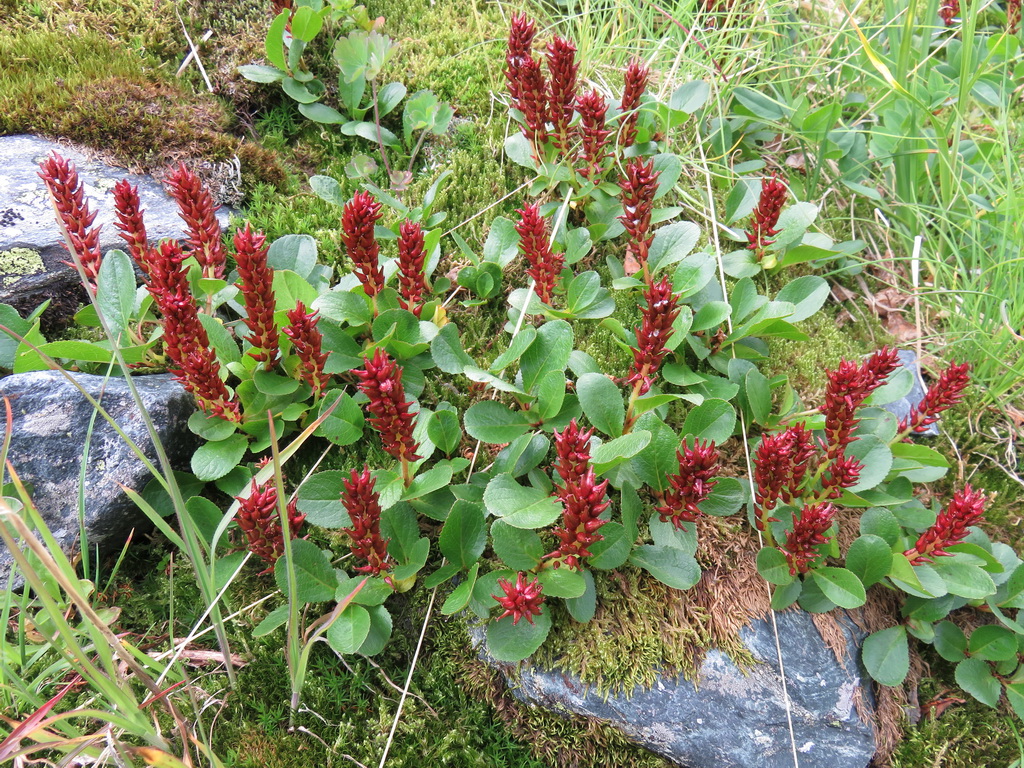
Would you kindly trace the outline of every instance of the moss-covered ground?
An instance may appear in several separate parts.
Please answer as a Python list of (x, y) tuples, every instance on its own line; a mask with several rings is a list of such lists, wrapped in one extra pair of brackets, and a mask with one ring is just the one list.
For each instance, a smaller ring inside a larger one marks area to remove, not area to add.
[[(262, 60), (262, 34), (271, 18), (269, 4), (251, 0), (177, 3), (146, 0), (0, 0), (7, 17), (0, 38), (0, 133), (34, 132), (104, 149), (125, 166), (154, 172), (178, 161), (240, 159), (246, 181), (244, 215), (271, 238), (296, 232), (315, 236), (322, 261), (347, 271), (338, 237), (340, 210), (313, 194), (306, 181), (311, 173), (333, 175), (347, 197), (359, 187), (344, 172), (353, 154), (373, 150), (367, 142), (306, 121), (276, 87), (251, 83), (237, 76), (236, 66)], [(393, 607), (395, 638), (380, 657), (336, 657), (324, 643), (314, 650), (297, 727), (289, 730), (282, 630), (257, 639), (250, 632), (268, 611), (264, 605), (229, 623), (232, 642), (244, 661), (235, 690), (197, 669), (196, 682), (218, 709), (210, 743), (228, 766), (277, 768), (375, 764), (384, 745), (410, 665), (430, 594), (418, 588)], [(442, 169), (453, 170), (434, 206), (478, 253), (494, 215), (512, 215), (524, 197), (512, 194), (525, 178), (500, 152), (507, 120), (492, 94), (502, 89), (503, 43), (510, 6), (466, 0), (389, 0), (366, 3), (400, 45), (388, 68), (413, 91), (429, 87), (457, 110), (451, 132), (427, 143), (405, 199), (415, 205)], [(546, 766), (666, 766), (603, 726), (548, 714), (521, 706), (471, 651), (463, 622), (435, 616), (428, 627), (388, 765), (535, 768)], [(746, 660), (728, 641), (738, 619), (705, 594), (685, 613), (667, 611), (667, 589), (624, 569), (598, 579), (602, 608), (596, 622), (582, 629), (564, 617), (538, 661), (578, 673), (601, 690), (619, 690), (650, 681), (654, 668), (691, 676), (708, 641), (717, 642)], [(939, 445), (954, 467), (942, 491), (968, 480), (997, 494), (988, 522), (1002, 540), (1020, 544), (1024, 504), (1016, 459), (998, 414), (968, 409), (945, 417)], [(190, 572), (157, 540), (133, 548), (107, 597), (123, 609), (120, 628), (144, 638), (184, 635), (198, 618), (201, 604)], [(1009, 716), (971, 703), (955, 703), (940, 716), (909, 727), (892, 763), (900, 767), (1007, 765), (1022, 754)], [(823, 370), (887, 341), (886, 333), (870, 319), (839, 327), (839, 307), (833, 306), (804, 325), (811, 341), (772, 341), (767, 374), (785, 372), (807, 403), (817, 401), (824, 385)], [(459, 314), (466, 350), (480, 362), (493, 358), (505, 307), (498, 300)], [(922, 702), (957, 696), (952, 670), (943, 661), (926, 656), (932, 665), (918, 693)], [(630, 358), (607, 330), (593, 326), (577, 345), (597, 359), (621, 361), (624, 370)], [(251, 566), (228, 595), (234, 609), (259, 601), (272, 585)], [(187, 50), (180, 23), (196, 41), (207, 28), (214, 34), (199, 50), (215, 92), (211, 95), (194, 65), (174, 76)], [(705, 568), (738, 569), (731, 553), (702, 555)], [(638, 312), (620, 293), (616, 317), (630, 328)], [(349, 468), (356, 454), (341, 450), (321, 468)], [(310, 51), (310, 66), (330, 67), (329, 46)], [(460, 400), (466, 393), (428, 390), (423, 400)], [(593, 255), (600, 271), (603, 253)]]

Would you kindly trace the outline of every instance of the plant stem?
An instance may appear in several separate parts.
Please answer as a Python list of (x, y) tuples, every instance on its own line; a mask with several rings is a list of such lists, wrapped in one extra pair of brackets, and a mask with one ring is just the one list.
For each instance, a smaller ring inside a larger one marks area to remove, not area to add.
[(393, 180), (392, 171), (389, 163), (387, 153), (382, 138), (381, 125), (379, 111), (378, 94), (376, 78), (370, 80), (371, 85), (372, 99), (374, 115), (374, 120), (379, 149), (382, 159), (390, 184)]

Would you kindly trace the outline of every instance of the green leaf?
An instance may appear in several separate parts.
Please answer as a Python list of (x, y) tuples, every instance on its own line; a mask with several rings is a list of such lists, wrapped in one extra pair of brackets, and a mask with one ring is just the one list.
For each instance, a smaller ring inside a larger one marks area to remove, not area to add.
[(586, 583), (581, 573), (566, 567), (560, 568), (546, 568), (540, 571), (538, 578), (542, 586), (545, 596), (563, 598), (579, 598), (586, 592)]
[(103, 257), (97, 279), (97, 287), (96, 300), (99, 310), (108, 322), (112, 336), (116, 339), (129, 325), (133, 315), (136, 293), (136, 280), (131, 258), (121, 250), (115, 249), (106, 253)]
[(199, 314), (199, 320), (208, 336), (210, 343), (221, 363), (229, 363), (241, 361), (241, 354), (237, 344), (229, 331), (220, 320), (205, 314)]
[[(356, 327), (367, 325), (372, 321), (372, 310), (368, 299), (364, 294), (341, 291), (331, 291), (320, 296), (312, 303), (311, 308), (319, 311), (322, 317), (340, 324)], [(454, 334), (458, 336), (458, 331), (452, 325)]]
[(760, 424), (765, 424), (771, 414), (772, 405), (770, 387), (768, 379), (755, 368), (751, 368), (744, 377), (744, 391), (754, 420)]
[(512, 616), (508, 616), (498, 621), (492, 621), (487, 626), (487, 650), (494, 659), (501, 662), (518, 662), (530, 657), (543, 643), (551, 629), (551, 620), (546, 612), (534, 617), (531, 625), (524, 617), (514, 626)]
[(530, 417), (522, 411), (513, 411), (503, 404), (490, 400), (485, 400), (476, 403), (467, 410), (464, 417), (465, 430), (473, 438), (488, 443), (500, 444), (509, 443), (527, 431), (530, 426)]
[(844, 608), (851, 609), (862, 606), (866, 600), (865, 587), (854, 573), (844, 568), (822, 567), (811, 571), (811, 575), (825, 596), (837, 605)]
[(684, 590), (693, 587), (700, 579), (700, 568), (692, 555), (673, 547), (661, 547), (650, 545), (644, 545), (635, 549), (630, 557), (629, 561), (645, 570), (659, 581), (672, 588)]
[(967, 639), (962, 630), (950, 621), (942, 621), (934, 626), (934, 646), (939, 655), (944, 659), (951, 662), (958, 662), (965, 658), (967, 647)]
[(603, 538), (591, 544), (588, 549), (592, 554), (587, 561), (591, 567), (603, 570), (610, 570), (620, 567), (629, 557), (635, 537), (630, 537), (623, 526), (616, 522), (607, 522), (597, 531)]
[(773, 590), (770, 608), (775, 611), (782, 611), (789, 607), (800, 598), (804, 584), (803, 580), (795, 579), (785, 586), (778, 586)]
[(592, 620), (596, 611), (596, 590), (592, 573), (588, 570), (583, 570), (581, 574), (585, 583), (584, 593), (578, 597), (565, 599), (565, 605), (571, 617), (579, 623), (586, 623)]
[(265, 47), (267, 59), (279, 69), (288, 70), (284, 49), (284, 34), (291, 16), (290, 11), (285, 10), (276, 17), (269, 27), (266, 38)]
[(851, 545), (846, 556), (845, 567), (854, 573), (866, 588), (878, 582), (888, 574), (892, 565), (892, 554), (890, 546), (886, 541), (878, 536), (867, 534), (859, 537)]
[(637, 422), (643, 425), (644, 429), (651, 432), (651, 441), (631, 463), (631, 467), (635, 470), (641, 482), (659, 491), (663, 491), (669, 487), (667, 476), (679, 471), (676, 452), (680, 445), (678, 435), (669, 427), (655, 417), (649, 422), (644, 421), (653, 417), (649, 415)]
[(939, 575), (950, 593), (969, 599), (983, 599), (995, 593), (996, 588), (991, 576), (978, 566), (962, 562), (955, 558), (938, 558), (932, 567)]
[(495, 473), (510, 473), (514, 477), (520, 477), (536, 467), (546, 458), (550, 444), (549, 438), (540, 433), (528, 433), (517, 438), (499, 452), (495, 458), (493, 469)]
[(447, 323), (440, 330), (431, 342), (431, 355), (435, 363), (440, 370), (449, 374), (461, 374), (467, 366), (476, 365), (475, 361), (464, 351), (457, 326), (452, 323)]
[(356, 653), (366, 656), (373, 656), (383, 651), (392, 634), (392, 619), (388, 610), (382, 604), (367, 608), (370, 618), (370, 628), (366, 639)]
[(536, 329), (531, 326), (524, 326), (516, 335), (512, 337), (507, 348), (499, 355), (491, 365), (489, 369), (492, 373), (498, 374), (507, 367), (521, 358), (521, 357), (537, 337)]
[(259, 369), (253, 373), (253, 381), (259, 391), (265, 394), (273, 396), (284, 396), (294, 393), (299, 387), (301, 382), (293, 378), (282, 376), (274, 372)]
[(601, 286), (600, 276), (596, 272), (588, 271), (578, 275), (571, 280), (566, 291), (566, 303), (567, 309), (576, 319), (598, 319), (606, 317), (615, 311), (615, 303), (609, 292)]
[(277, 68), (264, 65), (244, 65), (238, 67), (238, 72), (246, 79), (254, 82), (265, 83), (279, 82), (286, 76), (285, 72)]
[(727, 302), (719, 301), (709, 301), (700, 308), (693, 317), (691, 325), (691, 331), (702, 331), (717, 328), (729, 318), (732, 310), (731, 306)]
[(517, 131), (506, 138), (504, 142), (504, 150), (507, 157), (515, 163), (532, 171), (536, 171), (536, 163), (533, 157), (533, 151), (530, 142), (521, 131)]
[(563, 320), (552, 320), (538, 328), (537, 337), (520, 359), (520, 368), (523, 380), (523, 389), (531, 393), (540, 379), (550, 371), (564, 371), (568, 364), (569, 356), (573, 348), (574, 338), (571, 326)]
[(901, 531), (901, 527), (895, 515), (886, 507), (871, 507), (862, 514), (859, 524), (860, 534), (865, 535), (873, 535), (882, 539), (891, 547), (898, 542)]
[(489, 482), (484, 494), (484, 502), (488, 511), (492, 514), (503, 519), (506, 523), (517, 528), (536, 529), (550, 525), (562, 514), (561, 505), (553, 498), (536, 488), (520, 486), (510, 474), (499, 474)]
[(275, 270), (290, 270), (304, 278), (308, 278), (317, 266), (317, 244), (316, 239), (308, 235), (285, 235), (273, 241), (268, 250), (267, 260), (269, 266)]
[(652, 273), (664, 269), (681, 261), (688, 256), (700, 238), (700, 229), (697, 225), (690, 222), (681, 221), (672, 223), (660, 228), (656, 231), (649, 250), (648, 259), (648, 267)]
[(577, 380), (576, 390), (579, 401), (584, 413), (592, 424), (602, 433), (615, 437), (622, 434), (625, 417), (625, 407), (622, 394), (617, 386), (605, 374), (586, 373)]
[(892, 454), (887, 444), (881, 441), (873, 435), (867, 435), (856, 440), (847, 447), (846, 454), (856, 459), (863, 465), (857, 482), (847, 490), (853, 493), (868, 490), (876, 487), (884, 480), (892, 465)]
[(517, 257), (520, 237), (515, 228), (514, 222), (507, 218), (499, 216), (492, 221), (483, 249), (483, 257), (485, 261), (495, 263), (503, 269)]
[(437, 464), (427, 471), (417, 474), (411, 483), (405, 490), (401, 498), (404, 501), (423, 497), (438, 490), (449, 486), (455, 469), (449, 462), (445, 461)]
[(912, 482), (931, 482), (944, 476), (950, 466), (948, 460), (941, 454), (927, 446), (908, 443), (898, 442), (890, 446), (894, 459), (891, 472), (901, 477), (905, 477)]
[(958, 663), (955, 670), (955, 680), (960, 687), (979, 701), (990, 707), (997, 707), (1001, 692), (1001, 684), (993, 677), (991, 667), (985, 661), (975, 658), (966, 658)]
[(703, 440), (711, 440), (718, 444), (725, 442), (732, 434), (736, 423), (736, 414), (732, 406), (725, 400), (714, 398), (709, 398), (700, 405), (690, 410), (685, 419), (682, 431), (683, 435), (692, 435)]
[(503, 520), (499, 519), (493, 522), (490, 533), (494, 552), (509, 568), (519, 571), (530, 571), (540, 563), (545, 552), (543, 543), (534, 531), (513, 527)]
[(350, 473), (339, 470), (327, 470), (315, 474), (303, 483), (298, 489), (297, 506), (300, 512), (306, 515), (306, 522), (319, 527), (328, 528), (343, 528), (351, 526), (351, 520), (341, 501), (341, 496), (344, 491), (343, 480), (350, 479)]
[(696, 112), (707, 103), (710, 93), (710, 86), (705, 80), (695, 80), (683, 84), (672, 93), (668, 104), (671, 109), (691, 114)]
[(745, 86), (734, 88), (733, 93), (734, 98), (753, 115), (769, 122), (779, 121), (788, 115), (792, 113), (792, 108)]
[(747, 500), (747, 493), (743, 485), (737, 478), (727, 477), (719, 477), (708, 499), (698, 505), (699, 510), (705, 514), (722, 517), (737, 513)]
[(459, 500), (454, 504), (444, 524), (438, 542), (441, 551), (448, 560), (459, 565), (464, 569), (468, 569), (481, 555), (486, 544), (487, 532), (483, 511), (479, 504)]
[(338, 404), (316, 430), (315, 435), (326, 438), (336, 445), (343, 446), (353, 444), (362, 438), (364, 430), (364, 416), (362, 410), (349, 394), (340, 392), (336, 390), (330, 390), (324, 397), (320, 405), (319, 416), (325, 414), (338, 399)]
[(651, 433), (644, 430), (638, 430), (621, 436), (599, 446), (592, 453), (591, 461), (596, 475), (602, 475), (612, 468), (636, 455), (650, 443)]
[(365, 607), (353, 604), (349, 604), (327, 630), (326, 637), (332, 649), (338, 654), (351, 654), (357, 652), (369, 636), (371, 624), (370, 614)]
[(464, 609), (471, 599), (476, 582), (480, 567), (480, 563), (475, 563), (469, 570), (466, 579), (455, 588), (444, 602), (441, 609), (442, 614), (447, 615), (451, 615)]
[(286, 623), (289, 617), (289, 607), (287, 603), (272, 610), (252, 631), (252, 636), (256, 638), (265, 636)]
[(1006, 683), (1005, 687), (1007, 699), (1019, 719), (1024, 720), (1024, 682)]
[(212, 481), (221, 478), (237, 466), (245, 453), (249, 442), (244, 435), (233, 433), (224, 440), (205, 443), (193, 455), (191, 461), (192, 472), (199, 479), (205, 481)]
[[(296, 574), (296, 592), (295, 599), (303, 603), (322, 602), (334, 599), (338, 583), (338, 579), (327, 555), (314, 544), (304, 539), (294, 539), (291, 544), (292, 565)], [(277, 562), (274, 569), (275, 581), (279, 589), (288, 597), (287, 558), (281, 557)]]
[(901, 684), (909, 671), (909, 651), (905, 627), (897, 626), (873, 633), (865, 639), (862, 650), (862, 658), (866, 669), (870, 676), (882, 685), (897, 686)]
[(1006, 627), (998, 625), (986, 625), (977, 628), (972, 632), (969, 643), (969, 649), (971, 656), (988, 661), (1005, 661), (1017, 658), (1018, 643), (1016, 634)]
[(433, 589), (461, 572), (461, 568), (456, 563), (446, 563), (431, 574), (424, 580), (424, 587), (427, 589)]
[(769, 583), (781, 586), (785, 586), (794, 580), (794, 576), (790, 572), (790, 566), (783, 552), (774, 547), (766, 546), (758, 552), (756, 563), (758, 573)]
[(776, 297), (776, 301), (789, 302), (795, 306), (795, 312), (786, 319), (790, 322), (798, 322), (815, 314), (823, 305), (829, 294), (830, 290), (828, 283), (824, 278), (814, 275), (807, 275), (796, 279), (784, 286)]
[(299, 102), (298, 109), (301, 114), (312, 121), (323, 124), (343, 124), (348, 122), (348, 118), (337, 110), (327, 105), (318, 102), (308, 103)]
[(37, 345), (40, 352), (56, 359), (62, 358), (82, 362), (91, 362), (108, 363), (113, 360), (113, 353), (95, 343), (81, 340), (64, 340)]
[(213, 415), (206, 414), (197, 410), (188, 420), (188, 424), (190, 431), (207, 441), (222, 441), (232, 435), (237, 427), (234, 423)]
[(461, 441), (463, 433), (457, 414), (452, 411), (440, 410), (433, 413), (427, 425), (427, 433), (430, 440), (445, 454), (450, 454), (457, 449)]
[[(314, 175), (309, 178), (309, 185), (313, 192), (324, 201), (339, 207), (343, 207), (347, 202), (345, 196), (344, 190), (342, 186), (335, 178), (325, 175)], [(294, 269), (291, 266), (284, 264), (275, 268)], [(301, 270), (295, 269), (293, 270), (301, 274)]]

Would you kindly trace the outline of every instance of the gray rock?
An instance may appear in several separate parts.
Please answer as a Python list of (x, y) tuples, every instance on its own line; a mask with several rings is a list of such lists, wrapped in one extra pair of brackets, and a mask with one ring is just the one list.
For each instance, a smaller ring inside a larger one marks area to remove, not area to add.
[[(661, 678), (652, 689), (635, 689), (629, 696), (615, 695), (604, 698), (572, 675), (524, 666), (516, 675), (508, 665), (501, 665), (480, 652), (487, 661), (502, 670), (515, 696), (524, 702), (551, 710), (598, 719), (622, 731), (628, 738), (682, 766), (701, 768), (793, 768), (793, 752), (773, 629), (769, 621), (757, 620), (741, 631), (742, 639), (759, 663), (744, 672), (723, 653), (713, 648), (706, 656), (697, 685), (684, 679)], [(859, 640), (863, 637), (847, 617), (840, 618), (848, 645), (844, 667), (822, 640), (808, 613), (794, 611), (776, 614), (800, 768), (866, 768), (875, 752), (873, 729), (860, 720), (855, 703), (859, 699), (870, 708), (870, 692), (862, 686), (857, 661)], [(483, 632), (476, 633), (475, 642), (482, 642)]]
[[(911, 350), (898, 350), (899, 359), (902, 366), (907, 368), (912, 372), (914, 384), (909, 393), (901, 399), (882, 406), (886, 410), (893, 414), (901, 421), (909, 415), (913, 407), (922, 401), (926, 393), (926, 387), (920, 372), (920, 368), (916, 353)], [(937, 436), (939, 432), (938, 425), (934, 423), (914, 436)]]
[[(88, 204), (97, 212), (95, 225), (101, 225), (100, 244), (103, 251), (125, 246), (115, 226), (113, 187), (122, 177), (137, 185), (150, 241), (168, 238), (184, 238), (184, 232), (177, 205), (161, 184), (150, 176), (131, 174), (61, 144), (28, 135), (0, 136), (0, 302), (15, 306), (23, 316), (47, 299), (60, 303), (62, 298), (72, 302), (72, 309), (84, 299), (77, 273), (63, 263), (69, 257), (58, 230), (47, 191), (38, 175), (39, 165), (51, 151), (56, 151), (76, 164)], [(222, 226), (227, 226), (230, 212), (223, 208), (217, 213)]]
[[(80, 548), (78, 506), (80, 471), (93, 409), (82, 393), (59, 372), (47, 371), (13, 375), (0, 380), (0, 398), (9, 398), (14, 415), (8, 457), (22, 481), (32, 486), (33, 501), (64, 552), (70, 553)], [(88, 446), (84, 484), (85, 513), (84, 524), (89, 548), (107, 552), (119, 550), (134, 527), (144, 523), (144, 516), (122, 490), (120, 484), (141, 491), (152, 477), (141, 461), (105, 419), (97, 415)], [(134, 382), (172, 463), (185, 462), (195, 447), (195, 439), (187, 428), (187, 420), (195, 408), (193, 398), (169, 375), (134, 377)], [(155, 465), (156, 457), (148, 432), (124, 379), (72, 373), (76, 381), (99, 402)], [(0, 589), (7, 585), (13, 560), (10, 551), (0, 542)], [(0, 437), (7, 430), (0, 418)], [(20, 585), (20, 576), (11, 586)]]

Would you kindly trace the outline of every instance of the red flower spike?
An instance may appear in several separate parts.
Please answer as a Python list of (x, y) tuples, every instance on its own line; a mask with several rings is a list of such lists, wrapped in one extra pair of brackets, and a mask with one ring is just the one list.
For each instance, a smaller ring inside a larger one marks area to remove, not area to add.
[(234, 236), (237, 266), (246, 310), (245, 323), (251, 333), (245, 338), (254, 348), (248, 352), (254, 359), (263, 362), (265, 370), (271, 370), (279, 359), (279, 335), (274, 320), (276, 301), (273, 289), (274, 270), (267, 263), (268, 248), (262, 232), (253, 233), (247, 221), (243, 229), (239, 229)]
[(853, 441), (852, 433), (859, 421), (855, 414), (870, 394), (885, 382), (885, 378), (899, 366), (899, 359), (895, 349), (883, 347), (860, 366), (845, 359), (835, 371), (825, 371), (828, 378), (824, 404), (819, 410), (825, 414), (825, 430), (828, 460), (832, 461), (840, 457), (849, 443)]
[(802, 424), (796, 424), (788, 428), (782, 433), (788, 442), (789, 450), (788, 485), (781, 489), (780, 497), (783, 502), (788, 504), (800, 495), (800, 487), (804, 480), (811, 459), (815, 454), (815, 447), (811, 432)]
[(524, 116), (525, 124), (522, 131), (534, 147), (535, 153), (539, 153), (539, 147), (547, 141), (548, 133), (546, 125), (547, 111), (547, 85), (539, 62), (529, 57), (522, 60), (516, 68), (518, 97), (517, 106)]
[(667, 353), (665, 345), (673, 334), (672, 325), (680, 311), (677, 298), (667, 277), (663, 277), (660, 283), (649, 285), (645, 291), (646, 307), (641, 307), (642, 319), (641, 327), (636, 330), (637, 347), (633, 348), (634, 360), (633, 368), (627, 381), (630, 385), (639, 386), (638, 394), (642, 395), (650, 390), (664, 357)]
[[(268, 567), (260, 575), (271, 572), (276, 562), (284, 553), (284, 544), (278, 509), (278, 496), (275, 484), (270, 482), (261, 486), (253, 478), (249, 497), (238, 496), (239, 507), (236, 519), (248, 542), (248, 550), (268, 563)], [(294, 498), (286, 506), (291, 538), (296, 538), (302, 527), (306, 516), (298, 513)]]
[(970, 363), (958, 364), (953, 362), (929, 388), (924, 398), (912, 410), (899, 426), (900, 433), (909, 429), (915, 432), (924, 432), (928, 426), (937, 421), (940, 413), (953, 407), (962, 401), (965, 389), (969, 385)]
[(574, 418), (562, 432), (554, 431), (556, 452), (558, 457), (556, 468), (564, 483), (563, 487), (556, 487), (555, 493), (564, 505), (563, 525), (553, 531), (560, 541), (560, 547), (544, 557), (558, 558), (555, 567), (563, 563), (570, 568), (576, 569), (580, 568), (580, 558), (592, 555), (586, 547), (603, 538), (597, 531), (608, 521), (598, 518), (608, 507), (609, 503), (603, 501), (608, 484), (607, 480), (597, 483), (590, 461), (589, 441), (592, 431), (581, 432)]
[(149, 247), (143, 212), (141, 208), (137, 187), (133, 187), (125, 178), (115, 184), (113, 191), (115, 204), (116, 226), (120, 232), (120, 236), (126, 243), (129, 254), (147, 278), (149, 273)]
[(343, 480), (344, 491), (341, 500), (352, 522), (352, 527), (342, 529), (354, 540), (351, 549), (354, 556), (367, 564), (356, 568), (358, 572), (376, 575), (393, 568), (394, 563), (388, 560), (387, 545), (390, 539), (381, 539), (380, 526), (381, 507), (378, 494), (374, 489), (375, 479), (371, 477), (369, 467), (365, 465), (362, 474), (353, 469), (348, 480)]
[(352, 371), (360, 380), (358, 387), (369, 398), (368, 409), (373, 416), (368, 422), (380, 433), (384, 448), (392, 457), (409, 462), (422, 458), (416, 454), (419, 446), (413, 437), (415, 416), (409, 411), (412, 401), (406, 401), (402, 380), (402, 368), (396, 364), (382, 348), (377, 348), (372, 359), (366, 360), (364, 369)]
[(317, 329), (318, 311), (308, 312), (300, 300), (294, 309), (286, 313), (290, 325), (282, 330), (291, 339), (294, 351), (301, 361), (296, 371), (304, 381), (309, 384), (316, 396), (322, 395), (330, 381), (330, 375), (323, 372), (328, 355), (322, 352), (322, 333)]
[(794, 442), (787, 432), (764, 435), (755, 454), (754, 465), (755, 505), (759, 513), (755, 519), (758, 530), (764, 532), (766, 522), (777, 522), (776, 518), (766, 517), (776, 505), (784, 490), (792, 488)]
[(749, 243), (748, 248), (760, 254), (774, 241), (770, 239), (777, 234), (776, 226), (787, 197), (787, 190), (785, 184), (775, 175), (763, 178), (759, 202), (752, 215), (750, 229), (747, 235)]
[(822, 503), (803, 507), (798, 517), (794, 518), (793, 529), (788, 532), (785, 544), (780, 547), (789, 563), (791, 575), (807, 573), (812, 562), (820, 556), (816, 549), (818, 545), (825, 543), (830, 539), (825, 534), (833, 524), (835, 509), (831, 503)]
[(426, 289), (425, 276), (424, 236), (420, 224), (407, 221), (401, 224), (398, 244), (399, 280), (400, 303), (419, 318), (423, 308), (423, 296)]
[(604, 97), (595, 90), (591, 91), (577, 99), (576, 110), (580, 115), (579, 133), (582, 139), (581, 158), (584, 166), (578, 171), (582, 177), (594, 183), (598, 183), (605, 171), (603, 166), (610, 153), (608, 149), (608, 138), (612, 133), (605, 126), (608, 105)]
[[(54, 151), (40, 165), (39, 177), (44, 181), (51, 195), (60, 222), (67, 233), (70, 244), (65, 243), (81, 263), (89, 290), (96, 293), (96, 283), (102, 258), (102, 254), (99, 243), (100, 227), (92, 227), (97, 214), (89, 209), (84, 196), (84, 186), (80, 180), (76, 166)], [(74, 262), (66, 262), (68, 266), (75, 267)]]
[(550, 306), (554, 290), (564, 265), (564, 256), (552, 252), (549, 241), (549, 231), (547, 221), (540, 213), (539, 205), (528, 204), (516, 212), (522, 217), (515, 228), (520, 237), (520, 248), (531, 267), (526, 272), (535, 282), (534, 290), (543, 302)]
[(554, 128), (553, 142), (563, 152), (568, 151), (572, 138), (570, 126), (573, 115), (573, 109), (577, 96), (577, 76), (578, 66), (575, 60), (576, 47), (566, 39), (557, 36), (548, 44), (546, 53), (549, 74), (548, 91), (548, 117)]
[(532, 58), (532, 46), (536, 32), (535, 23), (524, 14), (513, 13), (511, 20), (506, 56), (506, 67), (505, 74), (508, 90), (514, 102), (518, 102), (520, 76), (517, 69), (525, 59)]
[(533, 624), (533, 616), (541, 615), (541, 606), (544, 601), (541, 583), (535, 578), (527, 583), (525, 573), (519, 571), (515, 584), (500, 578), (497, 583), (505, 595), (491, 595), (505, 611), (496, 620), (500, 620), (508, 616), (513, 616), (513, 627), (524, 617), (528, 623)]
[(953, 26), (960, 14), (961, 9), (959, 0), (942, 0), (938, 12), (939, 16), (947, 27)]
[(644, 162), (639, 158), (632, 158), (625, 167), (625, 176), (618, 182), (622, 190), (623, 216), (619, 217), (631, 239), (629, 246), (646, 272), (648, 251), (653, 238), (650, 232), (652, 211), (658, 182), (659, 172), (654, 170), (653, 161)]
[(163, 317), (163, 338), (164, 352), (171, 363), (170, 370), (191, 394), (196, 396), (200, 408), (204, 411), (235, 422), (241, 421), (240, 405), (221, 380), (219, 362), (215, 353), (210, 347), (208, 336), (198, 317), (199, 310), (188, 284), (186, 273), (181, 264), (185, 257), (177, 241), (165, 241), (149, 255), (150, 278), (147, 287)]
[(226, 255), (221, 241), (222, 231), (216, 216), (217, 207), (209, 191), (197, 176), (181, 164), (167, 180), (168, 190), (179, 206), (179, 214), (186, 224), (188, 231), (188, 242), (205, 276), (220, 279), (225, 275)]
[(1020, 26), (1022, 14), (1022, 9), (1021, 0), (1006, 0), (1005, 8), (1007, 20), (1007, 25), (1006, 30), (1008, 35), (1016, 35)]
[(827, 492), (827, 498), (836, 499), (842, 495), (842, 489), (855, 485), (863, 468), (863, 464), (853, 457), (841, 454), (830, 462), (828, 472), (822, 479), (822, 489)]
[(349, 257), (353, 264), (353, 270), (363, 287), (367, 296), (374, 297), (384, 286), (385, 278), (379, 264), (379, 247), (374, 234), (374, 225), (381, 217), (381, 205), (369, 192), (357, 192), (351, 201), (344, 206), (342, 217), (343, 240)]
[(979, 523), (983, 516), (986, 499), (984, 492), (974, 490), (967, 484), (962, 490), (956, 493), (943, 511), (939, 514), (935, 523), (920, 535), (914, 548), (904, 553), (912, 565), (932, 562), (933, 557), (952, 555), (946, 549), (961, 542), (968, 534), (968, 527)]
[(671, 489), (665, 492), (663, 505), (656, 508), (662, 523), (672, 521), (675, 528), (685, 530), (684, 522), (695, 522), (700, 512), (698, 505), (706, 500), (717, 483), (713, 478), (719, 471), (719, 453), (713, 440), (702, 444), (698, 439), (692, 448), (684, 443), (681, 451), (677, 449), (678, 473), (667, 476)]
[(624, 148), (632, 146), (635, 142), (637, 135), (637, 126), (639, 119), (639, 110), (642, 97), (650, 80), (650, 70), (637, 58), (633, 58), (626, 69), (624, 77), (624, 90), (620, 105), (620, 111), (622, 115), (618, 135), (618, 142), (620, 147)]

